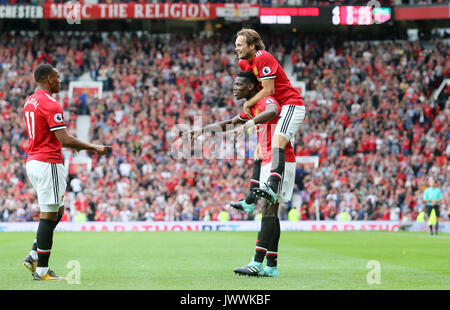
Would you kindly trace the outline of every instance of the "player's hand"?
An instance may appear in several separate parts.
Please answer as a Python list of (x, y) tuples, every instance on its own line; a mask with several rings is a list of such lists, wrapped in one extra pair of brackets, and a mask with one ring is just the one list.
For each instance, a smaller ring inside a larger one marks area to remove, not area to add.
[(202, 134), (203, 130), (204, 129), (196, 129), (198, 130), (193, 130), (186, 132), (183, 133), (182, 136), (189, 136), (192, 141), (194, 141), (196, 139)]
[(104, 155), (108, 152), (107, 151), (112, 149), (112, 146), (100, 145), (96, 145), (94, 151), (99, 155)]
[(245, 115), (251, 119), (253, 118), (251, 114), (251, 110), (252, 106), (251, 105), (250, 106), (248, 101), (246, 101), (244, 105), (244, 108), (243, 108)]
[(254, 122), (255, 121), (251, 120), (249, 121), (248, 121), (244, 124), (241, 126), (239, 126), (234, 129), (229, 131), (229, 133), (235, 133), (239, 136), (243, 136), (247, 131), (250, 134), (253, 130), (255, 126)]
[(237, 134), (239, 136), (243, 135), (246, 132), (243, 129), (243, 124), (242, 126), (238, 126), (233, 129), (226, 132), (226, 134)]
[(242, 127), (243, 132), (248, 132), (246, 133), (251, 134), (254, 130), (256, 125), (255, 124), (254, 120), (252, 118), (251, 120), (246, 122)]

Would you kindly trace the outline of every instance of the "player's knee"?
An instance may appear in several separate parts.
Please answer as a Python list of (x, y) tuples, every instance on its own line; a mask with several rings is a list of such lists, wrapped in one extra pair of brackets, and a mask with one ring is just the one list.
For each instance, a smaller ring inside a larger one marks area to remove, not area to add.
[(58, 217), (58, 212), (40, 212), (40, 217), (41, 219), (45, 219), (53, 221), (56, 221)]
[(255, 160), (260, 159), (261, 159), (260, 149), (257, 147), (255, 150), (254, 154), (254, 158)]
[(262, 216), (265, 217), (269, 217), (276, 216), (276, 208), (272, 205), (268, 203), (264, 205), (263, 204), (262, 211)]
[(274, 135), (271, 142), (272, 144), (272, 148), (285, 148), (287, 144), (289, 141), (284, 137), (283, 136), (274, 134)]

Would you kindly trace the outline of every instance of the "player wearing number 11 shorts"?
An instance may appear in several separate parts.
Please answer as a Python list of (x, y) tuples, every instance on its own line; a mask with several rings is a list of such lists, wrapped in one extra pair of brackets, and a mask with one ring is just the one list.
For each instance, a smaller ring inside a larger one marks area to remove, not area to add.
[(49, 269), (48, 264), (53, 242), (53, 232), (63, 215), (64, 211), (64, 196), (66, 188), (65, 169), (63, 164), (62, 147), (67, 147), (77, 150), (91, 150), (102, 156), (112, 147), (84, 142), (68, 134), (61, 106), (51, 95), (60, 92), (60, 83), (59, 72), (49, 64), (41, 64), (34, 70), (34, 77), (38, 87), (33, 95), (26, 99), (23, 110), (23, 116), (28, 137), (26, 168), (28, 178), (36, 192), (40, 211), (40, 218), (36, 236), (32, 249), (23, 262), (24, 266), (31, 271), (34, 280), (65, 280), (66, 278), (57, 276)]

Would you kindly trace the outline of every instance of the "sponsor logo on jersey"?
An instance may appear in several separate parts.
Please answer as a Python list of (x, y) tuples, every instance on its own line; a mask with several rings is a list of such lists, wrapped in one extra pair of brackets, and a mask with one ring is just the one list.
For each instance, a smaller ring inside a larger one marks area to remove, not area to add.
[(273, 99), (269, 98), (265, 101), (267, 102), (265, 103), (272, 104), (274, 103)]

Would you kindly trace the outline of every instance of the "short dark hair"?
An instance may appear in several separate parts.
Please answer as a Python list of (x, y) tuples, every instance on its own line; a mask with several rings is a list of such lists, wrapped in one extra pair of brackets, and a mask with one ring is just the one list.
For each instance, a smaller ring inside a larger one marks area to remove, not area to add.
[(246, 79), (249, 82), (247, 83), (254, 84), (256, 87), (259, 83), (259, 82), (257, 78), (252, 71), (240, 71), (237, 75), (237, 77), (241, 77)]
[(36, 82), (38, 82), (52, 74), (55, 70), (52, 65), (46, 64), (42, 64), (38, 65), (34, 72), (34, 77)]

